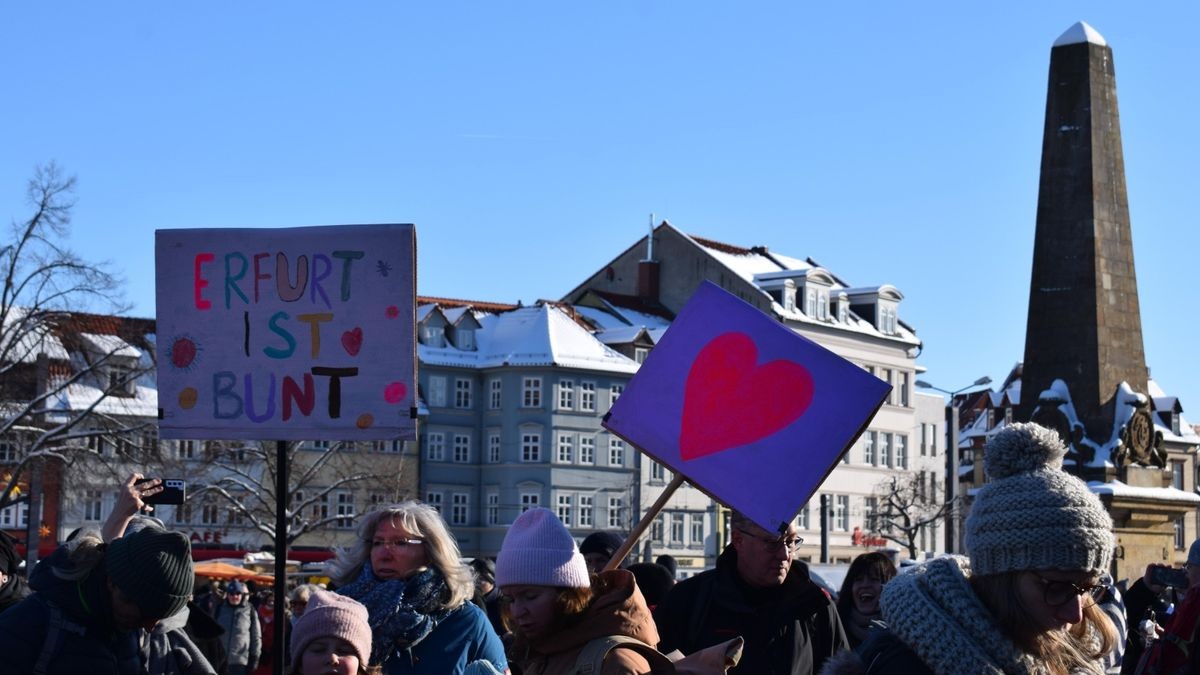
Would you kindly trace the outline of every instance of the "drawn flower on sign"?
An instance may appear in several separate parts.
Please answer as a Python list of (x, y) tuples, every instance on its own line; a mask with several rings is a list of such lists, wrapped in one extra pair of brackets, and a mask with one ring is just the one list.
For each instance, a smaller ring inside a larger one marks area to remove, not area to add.
[(177, 370), (189, 372), (196, 367), (202, 349), (193, 338), (187, 335), (180, 335), (170, 341), (168, 349), (168, 362)]
[(392, 269), (391, 265), (383, 260), (378, 260), (377, 262), (376, 269), (379, 274), (384, 277), (387, 277), (390, 273)]

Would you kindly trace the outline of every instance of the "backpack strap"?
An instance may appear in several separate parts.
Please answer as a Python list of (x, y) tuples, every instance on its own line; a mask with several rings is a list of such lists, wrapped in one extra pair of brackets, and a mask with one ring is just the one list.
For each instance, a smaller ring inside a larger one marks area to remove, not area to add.
[(576, 661), (574, 668), (568, 675), (599, 675), (602, 671), (604, 660), (612, 650), (619, 648), (629, 648), (642, 655), (650, 664), (653, 672), (657, 672), (663, 668), (674, 669), (669, 659), (652, 646), (635, 638), (621, 635), (610, 635), (591, 640), (582, 649)]
[(48, 670), (52, 659), (58, 654), (64, 631), (71, 633), (78, 637), (84, 636), (86, 632), (86, 627), (67, 620), (58, 606), (52, 602), (46, 602), (50, 614), (47, 633), (34, 671), (35, 675), (44, 675)]

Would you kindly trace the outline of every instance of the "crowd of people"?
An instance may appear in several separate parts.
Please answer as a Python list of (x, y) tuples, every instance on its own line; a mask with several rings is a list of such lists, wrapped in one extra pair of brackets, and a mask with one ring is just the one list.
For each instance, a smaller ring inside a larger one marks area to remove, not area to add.
[[(614, 559), (623, 541), (610, 533), (596, 533), (579, 543), (550, 509), (528, 509), (511, 524), (496, 559), (464, 560), (448, 526), (435, 508), (412, 500), (364, 514), (355, 543), (331, 560), (329, 589), (308, 584), (291, 589), (286, 608), (275, 608), (272, 594), (239, 581), (196, 588), (189, 539), (141, 513), (145, 498), (162, 487), (131, 476), (103, 529), (78, 532), (23, 580), (11, 538), (0, 537), (0, 673), (244, 675), (270, 671), (273, 652), (283, 651), (291, 675), (517, 675), (715, 673), (738, 675), (1024, 673), (1200, 672), (1200, 590), (1200, 540), (1191, 546), (1184, 571), (1153, 564), (1127, 589), (1108, 578), (1116, 545), (1111, 518), (1097, 496), (1061, 467), (1067, 449), (1054, 432), (1032, 424), (1012, 424), (991, 439), (984, 454), (988, 482), (976, 492), (965, 525), (965, 556), (937, 557), (899, 573), (892, 558), (877, 551), (853, 559), (836, 599), (814, 582), (805, 564), (794, 559), (802, 540), (796, 527), (771, 533), (735, 511), (729, 541), (713, 569), (677, 582), (672, 558), (631, 564)], [(273, 643), (276, 621), (287, 622), (283, 645)]]

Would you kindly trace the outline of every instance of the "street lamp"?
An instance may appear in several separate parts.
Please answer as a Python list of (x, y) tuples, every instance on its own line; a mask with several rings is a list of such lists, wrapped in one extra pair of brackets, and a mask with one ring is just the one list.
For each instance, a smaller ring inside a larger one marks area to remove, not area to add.
[[(947, 463), (946, 494), (951, 501), (957, 500), (959, 489), (959, 412), (954, 400), (957, 395), (973, 388), (990, 384), (992, 380), (987, 376), (983, 376), (971, 384), (953, 391), (939, 388), (924, 380), (916, 380), (915, 385), (919, 388), (930, 389), (950, 395), (950, 401), (946, 409), (947, 431)], [(957, 524), (955, 520), (955, 508), (951, 508), (947, 514), (946, 525), (946, 548), (948, 553), (956, 553), (958, 548), (958, 539)]]

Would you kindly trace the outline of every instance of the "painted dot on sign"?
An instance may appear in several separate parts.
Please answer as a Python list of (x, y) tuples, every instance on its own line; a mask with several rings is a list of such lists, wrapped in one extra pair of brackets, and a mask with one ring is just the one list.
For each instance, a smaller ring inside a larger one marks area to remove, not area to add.
[(387, 318), (392, 319), (396, 319), (399, 315), (399, 309), (397, 306), (393, 305), (387, 307), (385, 311)]
[(369, 413), (363, 413), (356, 419), (356, 426), (360, 429), (367, 429), (373, 426), (374, 420), (373, 416)]
[(198, 398), (198, 393), (196, 389), (192, 387), (186, 387), (179, 393), (179, 404), (182, 409), (189, 410), (193, 408), (197, 402)]
[(384, 394), (385, 401), (391, 404), (396, 404), (403, 400), (407, 392), (406, 386), (401, 382), (392, 382), (385, 387)]
[(192, 339), (185, 337), (180, 337), (173, 342), (170, 348), (170, 356), (172, 364), (177, 368), (187, 368), (192, 365), (197, 353), (197, 347)]

